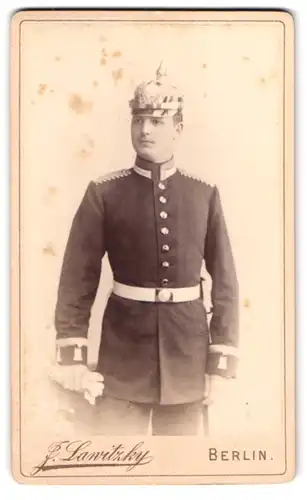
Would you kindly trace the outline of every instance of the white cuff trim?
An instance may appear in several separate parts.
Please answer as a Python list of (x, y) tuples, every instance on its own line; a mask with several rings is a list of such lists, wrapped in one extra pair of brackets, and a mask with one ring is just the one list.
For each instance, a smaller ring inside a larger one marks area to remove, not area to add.
[(58, 347), (77, 346), (77, 347), (88, 346), (88, 339), (84, 338), (76, 337), (78, 338), (68, 338), (58, 339), (56, 342), (56, 343)]
[(239, 353), (238, 349), (235, 347), (222, 344), (213, 344), (209, 346), (209, 352), (216, 353), (218, 353), (224, 356), (230, 355), (238, 357)]

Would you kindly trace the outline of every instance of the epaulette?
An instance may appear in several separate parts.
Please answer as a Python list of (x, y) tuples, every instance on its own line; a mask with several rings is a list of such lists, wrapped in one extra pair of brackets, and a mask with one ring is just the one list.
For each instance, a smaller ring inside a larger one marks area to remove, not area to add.
[(106, 182), (125, 177), (129, 176), (132, 172), (132, 170), (130, 169), (123, 169), (121, 170), (110, 172), (104, 175), (99, 177), (98, 179), (94, 180), (94, 183), (97, 185)]
[(200, 177), (194, 175), (189, 172), (186, 171), (180, 168), (177, 170), (184, 176), (192, 179), (202, 183), (208, 185), (208, 184), (205, 180)]

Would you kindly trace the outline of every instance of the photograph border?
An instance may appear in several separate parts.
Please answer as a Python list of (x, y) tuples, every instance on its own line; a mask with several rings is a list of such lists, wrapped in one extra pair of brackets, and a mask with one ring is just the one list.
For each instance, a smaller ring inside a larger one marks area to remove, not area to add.
[[(76, 478), (86, 483), (90, 482), (90, 478), (96, 478), (114, 480), (121, 478), (130, 483), (132, 478), (206, 478), (236, 478), (268, 477), (290, 479), (294, 476), (295, 463), (295, 432), (294, 428), (295, 418), (295, 372), (294, 368), (295, 356), (295, 333), (294, 238), (294, 122), (293, 114), (294, 102), (293, 90), (294, 86), (294, 52), (293, 17), (285, 11), (237, 11), (191, 10), (183, 11), (170, 9), (154, 11), (147, 9), (143, 11), (137, 10), (55, 10), (20, 11), (13, 16), (11, 23), (11, 263), (11, 379), (12, 397), (11, 402), (12, 414), (11, 427), (12, 449), (12, 463), (15, 478), (22, 477), (30, 483), (37, 483), (41, 480), (64, 479), (69, 481)], [(283, 168), (282, 172), (283, 186), (283, 267), (284, 351), (284, 375), (285, 469), (282, 473), (266, 474), (160, 474), (80, 475), (41, 475), (34, 477), (24, 474), (21, 469), (22, 444), (21, 427), (22, 410), (21, 369), (23, 351), (21, 287), (22, 283), (21, 252), (21, 213), (20, 208), (21, 186), (21, 143), (20, 118), (22, 111), (22, 105), (20, 92), (22, 75), (21, 70), (22, 52), (21, 47), (21, 31), (23, 23), (32, 22), (106, 22), (141, 23), (148, 22), (150, 16), (150, 23), (186, 23), (197, 22), (198, 24), (256, 22), (281, 23), (283, 27), (283, 139), (282, 157)], [(15, 361), (18, 357), (18, 367)], [(224, 483), (230, 483), (228, 479)]]

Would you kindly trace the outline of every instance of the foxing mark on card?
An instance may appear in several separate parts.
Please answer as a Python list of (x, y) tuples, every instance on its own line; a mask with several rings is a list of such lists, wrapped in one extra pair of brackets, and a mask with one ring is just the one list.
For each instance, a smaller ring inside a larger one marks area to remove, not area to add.
[(69, 106), (72, 110), (78, 114), (80, 114), (87, 113), (91, 111), (93, 107), (93, 103), (91, 101), (87, 101), (83, 100), (81, 96), (78, 94), (73, 94), (70, 99), (69, 102)]

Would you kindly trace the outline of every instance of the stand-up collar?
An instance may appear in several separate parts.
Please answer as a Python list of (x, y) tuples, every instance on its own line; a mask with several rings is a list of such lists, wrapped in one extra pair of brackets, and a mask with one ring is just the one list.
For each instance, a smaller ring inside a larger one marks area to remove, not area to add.
[(149, 179), (155, 179), (163, 181), (173, 175), (177, 170), (175, 166), (173, 157), (169, 160), (165, 162), (161, 163), (154, 163), (147, 160), (138, 156), (136, 156), (135, 164), (133, 168), (136, 173)]

